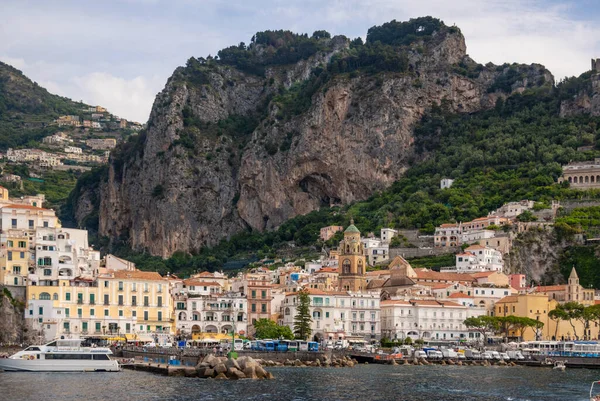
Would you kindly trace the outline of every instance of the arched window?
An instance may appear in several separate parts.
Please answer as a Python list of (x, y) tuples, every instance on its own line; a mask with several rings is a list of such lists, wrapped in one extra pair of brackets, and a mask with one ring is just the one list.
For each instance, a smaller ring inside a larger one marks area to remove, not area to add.
[(595, 178), (592, 174), (592, 176), (590, 176), (590, 182), (593, 183), (595, 182)]
[(580, 176), (579, 179), (579, 183), (583, 183), (584, 181), (583, 176)]
[(362, 259), (359, 259), (358, 262), (358, 274), (364, 274), (364, 269)]
[(585, 176), (585, 183), (588, 183), (589, 181), (589, 176)]
[(49, 293), (44, 292), (40, 294), (39, 299), (42, 300), (51, 300), (51, 297)]
[(53, 300), (58, 300), (58, 295), (59, 294), (55, 293), (53, 295)]
[(342, 268), (342, 272), (346, 274), (349, 274), (351, 269), (351, 263), (349, 259), (345, 259), (343, 262)]
[(569, 183), (572, 183), (572, 177), (568, 177), (568, 179)]
[(290, 309), (289, 308), (285, 308), (285, 315), (290, 315)]

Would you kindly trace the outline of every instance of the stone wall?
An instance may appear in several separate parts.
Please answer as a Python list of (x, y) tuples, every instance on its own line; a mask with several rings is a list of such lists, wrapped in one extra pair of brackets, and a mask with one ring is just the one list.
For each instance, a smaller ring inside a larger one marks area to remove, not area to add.
[(460, 251), (460, 247), (445, 247), (441, 248), (390, 248), (389, 251), (390, 261), (397, 256), (401, 256), (406, 259), (407, 258), (421, 257), (428, 256), (436, 256), (448, 254), (452, 254), (456, 253)]

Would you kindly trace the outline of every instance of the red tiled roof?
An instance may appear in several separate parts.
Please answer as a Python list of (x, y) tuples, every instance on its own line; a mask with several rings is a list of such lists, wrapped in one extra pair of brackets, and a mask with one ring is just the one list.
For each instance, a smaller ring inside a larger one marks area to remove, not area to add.
[(165, 280), (159, 273), (155, 272), (148, 272), (137, 270), (133, 271), (125, 270), (115, 270), (112, 276), (116, 279), (127, 279), (150, 280)]
[(451, 299), (462, 298), (474, 298), (474, 297), (469, 295), (462, 292), (457, 292), (452, 294), (447, 298)]
[(566, 285), (554, 285), (552, 286), (539, 286), (535, 287), (535, 292), (544, 292), (561, 291), (565, 291), (566, 289)]
[(196, 279), (187, 279), (183, 281), (184, 285), (189, 286), (206, 286), (217, 287), (221, 287), (220, 283), (214, 282), (209, 282)]
[(475, 279), (470, 274), (460, 273), (443, 273), (421, 268), (414, 269), (418, 280), (432, 280), (455, 281), (463, 282), (467, 281), (471, 282)]

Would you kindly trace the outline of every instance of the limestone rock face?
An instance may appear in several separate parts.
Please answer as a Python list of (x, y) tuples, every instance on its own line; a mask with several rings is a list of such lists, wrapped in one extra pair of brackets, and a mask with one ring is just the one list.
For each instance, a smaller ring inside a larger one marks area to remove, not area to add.
[[(309, 106), (297, 113), (288, 113), (277, 96), (289, 89), (291, 97), (295, 83), (300, 84), (311, 77), (312, 72), (324, 65), (337, 53), (345, 51), (350, 44), (346, 38), (334, 37), (330, 48), (296, 64), (268, 68), (262, 77), (220, 64), (182, 67), (177, 69), (155, 101), (145, 133), (113, 155), (106, 177), (95, 192), (82, 190), (74, 213), (80, 223), (90, 214), (90, 196), (99, 198), (99, 235), (127, 241), (132, 248), (165, 257), (177, 251), (187, 252), (211, 245), (244, 229), (272, 230), (291, 217), (313, 211), (324, 205), (343, 204), (367, 198), (375, 191), (383, 190), (403, 175), (413, 156), (413, 129), (429, 107), (442, 104), (453, 111), (469, 113), (494, 106), (497, 99), (553, 77), (542, 65), (518, 66), (519, 78), (513, 81), (508, 91), (489, 90), (498, 78), (508, 73), (509, 67), (479, 66), (467, 56), (464, 38), (460, 32), (447, 30), (437, 33), (426, 43), (415, 42), (408, 51), (409, 72), (403, 73), (381, 72), (377, 74), (336, 74), (313, 93)], [(467, 67), (476, 73), (467, 75)]]
[(600, 73), (593, 72), (589, 78), (586, 89), (582, 90), (576, 95), (569, 99), (562, 101), (560, 107), (560, 117), (567, 117), (585, 114), (588, 114), (592, 116), (600, 116)]

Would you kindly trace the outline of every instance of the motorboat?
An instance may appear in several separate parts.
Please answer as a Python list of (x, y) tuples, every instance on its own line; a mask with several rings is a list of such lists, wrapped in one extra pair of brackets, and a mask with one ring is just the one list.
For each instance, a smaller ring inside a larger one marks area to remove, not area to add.
[(555, 361), (554, 363), (553, 370), (556, 370), (565, 371), (566, 367), (566, 366), (564, 361)]
[(115, 372), (120, 370), (120, 366), (116, 360), (111, 359), (112, 352), (109, 348), (92, 346), (86, 346), (83, 339), (59, 339), (43, 345), (33, 345), (7, 358), (0, 359), (0, 370), (9, 371), (54, 372)]

